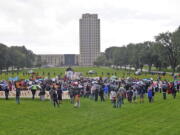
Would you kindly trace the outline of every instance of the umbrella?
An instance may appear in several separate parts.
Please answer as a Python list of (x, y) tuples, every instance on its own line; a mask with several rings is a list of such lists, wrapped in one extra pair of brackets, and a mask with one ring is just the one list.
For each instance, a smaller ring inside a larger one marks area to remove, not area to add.
[(7, 87), (9, 85), (6, 83), (1, 83), (0, 85), (3, 89)]

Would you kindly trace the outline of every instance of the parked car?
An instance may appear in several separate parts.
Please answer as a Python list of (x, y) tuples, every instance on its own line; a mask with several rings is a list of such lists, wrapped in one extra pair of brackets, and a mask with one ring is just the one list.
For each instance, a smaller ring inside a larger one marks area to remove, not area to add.
[(141, 75), (142, 72), (139, 70), (138, 69), (135, 73), (135, 75)]

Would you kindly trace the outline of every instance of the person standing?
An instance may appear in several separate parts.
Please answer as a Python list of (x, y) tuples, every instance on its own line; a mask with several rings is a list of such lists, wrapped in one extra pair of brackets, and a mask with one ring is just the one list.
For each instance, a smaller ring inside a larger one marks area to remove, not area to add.
[(80, 90), (76, 85), (74, 93), (75, 97), (74, 107), (79, 108), (80, 106)]
[(34, 100), (36, 92), (38, 88), (36, 84), (34, 84), (31, 86), (32, 98)]
[(9, 89), (8, 86), (6, 86), (4, 87), (5, 95), (5, 99), (8, 100), (9, 93)]
[(104, 91), (105, 100), (106, 99), (108, 99), (109, 89), (108, 85), (106, 84), (103, 89)]
[(138, 92), (137, 94), (137, 89), (135, 88), (133, 88), (133, 103), (136, 103), (137, 96)]
[(139, 93), (140, 99), (140, 103), (144, 103), (144, 97), (145, 91), (145, 87), (141, 86), (139, 86)]
[(57, 89), (58, 102), (59, 104), (62, 103), (62, 92), (63, 94), (60, 84)]
[(119, 108), (121, 107), (122, 103), (123, 95), (123, 91), (118, 90), (117, 95), (117, 103), (116, 107)]
[(148, 90), (148, 95), (149, 103), (153, 102), (152, 101), (152, 97), (153, 95), (152, 91), (152, 87), (149, 87)]
[(132, 103), (133, 91), (131, 86), (127, 92), (127, 96), (129, 103)]
[(122, 104), (124, 104), (124, 100), (126, 97), (126, 91), (124, 87), (122, 85), (119, 89), (121, 92), (123, 96), (122, 97)]
[(74, 96), (75, 98), (74, 93), (74, 88), (75, 90), (74, 86), (70, 86), (72, 87), (69, 87), (69, 91), (70, 103), (73, 104), (74, 104)]
[(104, 98), (104, 92), (103, 87), (105, 86), (100, 85), (100, 89), (99, 94), (101, 102), (105, 101)]
[(86, 88), (85, 92), (86, 90), (86, 97), (89, 98), (91, 92), (91, 88), (89, 84), (87, 84)]
[(162, 86), (163, 99), (166, 100), (166, 95), (167, 89), (167, 87), (168, 89), (167, 84), (164, 83)]
[(176, 93), (177, 93), (174, 83), (172, 83), (171, 89), (172, 95), (175, 100), (176, 97)]
[(92, 84), (91, 91), (91, 98), (90, 99), (94, 100), (95, 98), (95, 92), (96, 88), (95, 84)]
[(116, 108), (116, 101), (117, 95), (114, 89), (112, 89), (110, 93), (111, 102), (112, 102), (114, 108)]
[(21, 90), (20, 92), (21, 88), (21, 84), (19, 82), (15, 82), (16, 94), (16, 103), (19, 104), (20, 104), (20, 100)]
[(46, 100), (45, 99), (45, 93), (46, 95), (45, 88), (46, 86), (42, 84), (41, 87), (39, 94), (41, 102), (42, 101)]
[(49, 94), (50, 98), (50, 102), (53, 102), (53, 89), (54, 88), (50, 87)]
[(95, 84), (96, 89), (95, 90), (95, 101), (97, 102), (98, 101), (98, 97), (100, 88), (99, 84)]
[(53, 104), (55, 108), (56, 106), (59, 107), (58, 99), (57, 94), (55, 89), (53, 89), (52, 97), (53, 99)]

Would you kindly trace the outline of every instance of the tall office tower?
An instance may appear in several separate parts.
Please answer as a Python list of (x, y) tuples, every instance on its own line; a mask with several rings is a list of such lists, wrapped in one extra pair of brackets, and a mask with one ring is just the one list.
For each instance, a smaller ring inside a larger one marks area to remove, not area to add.
[(85, 66), (92, 66), (97, 57), (100, 56), (100, 19), (98, 19), (98, 15), (96, 14), (83, 14), (81, 19), (80, 20), (79, 25), (80, 47), (80, 65)]

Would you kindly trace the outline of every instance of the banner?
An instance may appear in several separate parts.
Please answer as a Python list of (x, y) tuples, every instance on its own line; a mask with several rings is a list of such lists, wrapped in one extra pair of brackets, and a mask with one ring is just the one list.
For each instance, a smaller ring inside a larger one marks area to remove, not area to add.
[[(31, 91), (27, 90), (25, 91), (21, 91), (21, 96), (19, 97), (24, 98), (32, 98), (32, 94)], [(63, 91), (62, 95), (62, 99), (70, 99), (68, 91)], [(9, 97), (11, 98), (12, 97), (16, 97), (16, 91), (12, 90), (14, 91), (9, 91)], [(4, 91), (0, 91), (0, 98), (4, 98), (5, 96), (5, 92)], [(46, 99), (50, 99), (50, 96), (48, 91), (46, 91), (45, 96)], [(36, 93), (35, 98), (39, 98), (39, 92), (41, 91), (36, 91)]]

